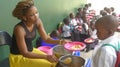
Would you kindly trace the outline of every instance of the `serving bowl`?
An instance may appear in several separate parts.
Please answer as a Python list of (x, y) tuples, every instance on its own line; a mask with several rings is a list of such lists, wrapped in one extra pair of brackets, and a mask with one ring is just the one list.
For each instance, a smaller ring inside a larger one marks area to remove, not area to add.
[[(85, 65), (85, 59), (79, 56), (69, 55), (65, 55), (59, 58), (59, 62), (57, 63), (56, 67), (81, 67)], [(71, 60), (65, 61), (70, 63), (64, 64), (66, 63), (62, 62), (68, 58), (71, 58)]]
[(73, 54), (71, 52), (64, 48), (65, 47), (61, 45), (57, 45), (53, 47), (52, 50), (54, 55), (58, 58), (61, 58), (59, 57), (69, 54)]

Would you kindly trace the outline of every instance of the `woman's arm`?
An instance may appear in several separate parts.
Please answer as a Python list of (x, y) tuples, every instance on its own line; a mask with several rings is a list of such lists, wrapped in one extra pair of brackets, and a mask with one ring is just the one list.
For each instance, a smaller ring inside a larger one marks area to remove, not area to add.
[(38, 31), (41, 37), (45, 42), (53, 44), (60, 44), (60, 41), (62, 40), (54, 40), (49, 36), (47, 34), (45, 30), (41, 20), (39, 19), (37, 23), (37, 25)]
[(26, 33), (25, 33), (24, 29), (20, 26), (16, 26), (14, 30), (14, 32), (16, 39), (17, 45), (20, 52), (24, 57), (35, 59), (46, 59), (51, 62), (57, 62), (57, 58), (55, 56), (51, 55), (46, 55), (38, 54), (31, 52), (28, 51), (27, 48), (24, 37)]
[(27, 48), (24, 37), (26, 33), (25, 33), (24, 29), (20, 26), (16, 26), (14, 30), (14, 32), (16, 39), (17, 45), (20, 52), (24, 57), (33, 58), (44, 58), (45, 60), (46, 56), (44, 55), (39, 55), (28, 51)]

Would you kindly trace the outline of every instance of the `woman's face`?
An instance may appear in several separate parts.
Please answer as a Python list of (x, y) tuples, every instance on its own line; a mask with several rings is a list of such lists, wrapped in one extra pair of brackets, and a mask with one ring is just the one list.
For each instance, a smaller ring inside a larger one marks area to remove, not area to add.
[(97, 35), (98, 39), (103, 40), (107, 38), (110, 34), (108, 30), (104, 29), (104, 27), (99, 24), (96, 24), (95, 27), (97, 31)]
[(36, 7), (34, 6), (33, 6), (29, 8), (25, 16), (27, 20), (27, 22), (30, 22), (35, 23), (39, 18), (39, 13)]

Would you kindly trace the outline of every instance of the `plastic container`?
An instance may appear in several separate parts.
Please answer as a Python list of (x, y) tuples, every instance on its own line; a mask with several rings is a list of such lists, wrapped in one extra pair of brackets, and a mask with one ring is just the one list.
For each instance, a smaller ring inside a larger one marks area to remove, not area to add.
[(80, 51), (73, 51), (72, 55), (76, 56), (80, 56)]
[(52, 50), (54, 55), (58, 58), (60, 58), (60, 57), (68, 54), (72, 54), (73, 53), (64, 48), (65, 47), (61, 45), (57, 45), (53, 47)]
[[(65, 55), (61, 57), (60, 58), (58, 64), (57, 63), (56, 67), (83, 67), (85, 63), (85, 59), (81, 57), (72, 55)], [(67, 58), (71, 58), (71, 62), (69, 64), (65, 64), (61, 61), (63, 61)]]
[(74, 51), (78, 51), (82, 50), (87, 46), (82, 42), (69, 42), (71, 43), (66, 43), (64, 46), (66, 49), (72, 52)]

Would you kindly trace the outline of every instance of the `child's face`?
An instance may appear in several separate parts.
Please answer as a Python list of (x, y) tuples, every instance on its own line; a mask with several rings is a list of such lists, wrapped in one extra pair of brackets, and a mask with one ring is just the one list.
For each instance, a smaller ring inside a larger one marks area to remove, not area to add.
[(109, 38), (109, 34), (110, 35), (108, 30), (104, 29), (104, 27), (99, 24), (96, 24), (95, 27), (97, 31), (97, 35), (98, 39), (103, 40), (107, 38), (108, 36)]
[(72, 12), (70, 15), (70, 18), (74, 18), (75, 16)]
[(70, 21), (71, 20), (67, 19), (66, 24), (69, 25)]

